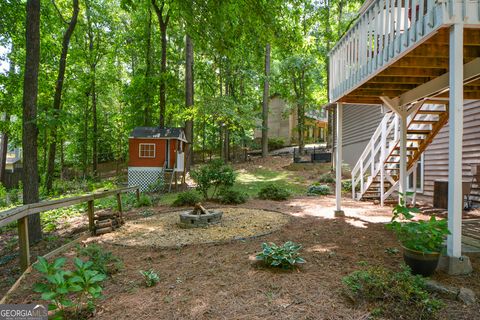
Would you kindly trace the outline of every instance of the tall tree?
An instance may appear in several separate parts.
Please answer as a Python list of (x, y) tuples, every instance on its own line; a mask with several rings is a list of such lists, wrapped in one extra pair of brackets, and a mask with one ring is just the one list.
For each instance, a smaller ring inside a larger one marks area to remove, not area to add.
[[(194, 82), (193, 75), (194, 53), (192, 38), (187, 34), (185, 38), (185, 98), (186, 108), (191, 109), (194, 104)], [(193, 142), (194, 136), (193, 127), (194, 123), (191, 115), (185, 122), (185, 132), (187, 140), (191, 144), (186, 158), (187, 162), (186, 165), (188, 170), (193, 162)]]
[(56, 121), (54, 123), (51, 132), (51, 140), (48, 153), (48, 161), (45, 184), (47, 192), (51, 192), (54, 177), (55, 165), (56, 149), (58, 137), (58, 122), (62, 99), (62, 95), (64, 83), (67, 56), (71, 37), (75, 29), (77, 22), (79, 10), (79, 0), (72, 0), (73, 9), (72, 16), (69, 22), (64, 19), (61, 13), (53, 2), (62, 21), (68, 25), (68, 26), (64, 33), (62, 43), (62, 47), (57, 78), (55, 88), (53, 104), (53, 116)]
[[(23, 156), (23, 200), (24, 204), (35, 203), (39, 201), (39, 183), (37, 151), (38, 150), (37, 139), (38, 135), (37, 120), (37, 105), (38, 83), (38, 77), (40, 57), (40, 0), (27, 0), (26, 11), (26, 55), (24, 77), (23, 100), (23, 129), (22, 134)], [(29, 239), (32, 244), (38, 241), (42, 238), (42, 232), (39, 213), (28, 216), (28, 227)]]
[(167, 29), (170, 17), (170, 10), (166, 8), (166, 0), (161, 0), (160, 6), (158, 5), (156, 0), (151, 0), (157, 16), (159, 23), (160, 30), (161, 34), (161, 56), (160, 79), (160, 111), (159, 126), (164, 128), (165, 124), (166, 102), (166, 82), (167, 60)]
[(267, 43), (265, 49), (264, 86), (263, 91), (262, 114), (262, 157), (266, 157), (268, 154), (268, 116), (269, 110), (268, 106), (269, 100), (269, 87), (270, 65), (270, 45), (271, 44)]

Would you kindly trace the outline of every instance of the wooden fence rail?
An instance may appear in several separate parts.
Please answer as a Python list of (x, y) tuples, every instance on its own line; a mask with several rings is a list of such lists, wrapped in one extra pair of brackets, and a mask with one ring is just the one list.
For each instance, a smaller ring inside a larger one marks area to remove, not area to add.
[(20, 253), (20, 264), (22, 270), (26, 270), (30, 264), (30, 258), (28, 232), (28, 216), (38, 213), (44, 212), (60, 208), (68, 207), (80, 203), (87, 203), (87, 210), (89, 222), (89, 230), (93, 233), (94, 223), (94, 200), (115, 195), (117, 199), (118, 210), (121, 216), (123, 211), (121, 199), (121, 193), (136, 191), (137, 200), (139, 200), (140, 194), (139, 187), (137, 186), (130, 187), (113, 190), (98, 192), (82, 196), (39, 202), (37, 203), (24, 205), (0, 212), (0, 227), (5, 226), (14, 221), (18, 221), (18, 233)]

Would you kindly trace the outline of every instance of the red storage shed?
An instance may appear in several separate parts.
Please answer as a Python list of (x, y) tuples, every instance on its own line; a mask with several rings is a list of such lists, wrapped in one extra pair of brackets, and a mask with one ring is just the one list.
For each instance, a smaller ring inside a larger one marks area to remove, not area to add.
[(139, 185), (141, 190), (145, 191), (151, 186), (157, 184), (158, 180), (164, 180), (165, 172), (183, 172), (185, 161), (185, 151), (187, 146), (187, 142), (183, 128), (140, 127), (136, 127), (131, 133), (129, 137), (128, 186)]

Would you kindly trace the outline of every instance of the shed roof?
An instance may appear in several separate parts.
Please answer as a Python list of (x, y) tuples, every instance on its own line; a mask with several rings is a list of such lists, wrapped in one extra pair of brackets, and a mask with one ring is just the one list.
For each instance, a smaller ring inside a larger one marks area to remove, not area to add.
[(149, 138), (170, 139), (176, 139), (187, 142), (185, 134), (183, 128), (149, 127), (136, 127), (131, 133), (129, 137), (132, 138)]

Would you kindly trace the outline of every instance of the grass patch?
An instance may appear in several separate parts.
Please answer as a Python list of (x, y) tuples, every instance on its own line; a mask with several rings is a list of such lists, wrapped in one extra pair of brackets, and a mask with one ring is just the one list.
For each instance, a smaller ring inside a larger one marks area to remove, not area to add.
[(260, 190), (268, 185), (273, 183), (278, 186), (289, 191), (293, 196), (305, 194), (305, 189), (309, 184), (301, 177), (289, 172), (269, 170), (269, 169), (260, 168), (250, 172), (242, 171), (238, 171), (237, 184), (232, 188), (243, 191), (252, 197), (256, 197)]

